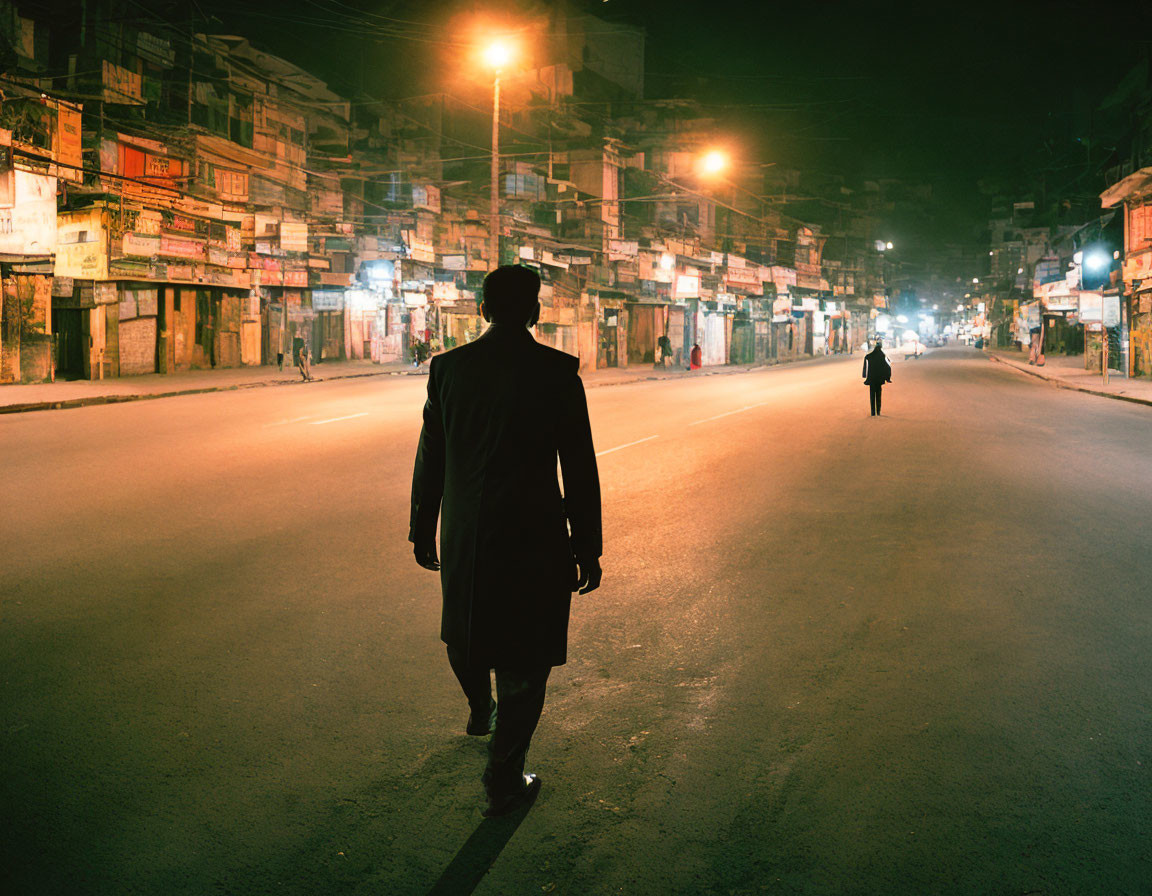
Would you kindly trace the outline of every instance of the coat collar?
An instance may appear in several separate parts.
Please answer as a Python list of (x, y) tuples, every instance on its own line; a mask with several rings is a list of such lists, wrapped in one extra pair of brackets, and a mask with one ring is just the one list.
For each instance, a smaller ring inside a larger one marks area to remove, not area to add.
[(535, 341), (532, 333), (527, 327), (504, 325), (492, 323), (479, 338), (495, 341)]

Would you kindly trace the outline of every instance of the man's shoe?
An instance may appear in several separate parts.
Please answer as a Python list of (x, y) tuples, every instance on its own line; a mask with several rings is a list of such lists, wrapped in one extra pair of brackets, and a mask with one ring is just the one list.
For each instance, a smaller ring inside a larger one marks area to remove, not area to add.
[(542, 781), (536, 774), (523, 774), (522, 779), (522, 786), (518, 789), (509, 794), (495, 797), (490, 795), (488, 799), (488, 806), (482, 813), (483, 817), (491, 818), (505, 815), (532, 804), (540, 790)]
[(478, 720), (475, 713), (470, 713), (468, 722), (466, 726), (466, 734), (474, 736), (485, 736), (491, 733), (495, 729), (497, 710), (497, 705), (495, 701), (490, 699), (490, 710), (489, 715), (486, 720), (482, 717)]

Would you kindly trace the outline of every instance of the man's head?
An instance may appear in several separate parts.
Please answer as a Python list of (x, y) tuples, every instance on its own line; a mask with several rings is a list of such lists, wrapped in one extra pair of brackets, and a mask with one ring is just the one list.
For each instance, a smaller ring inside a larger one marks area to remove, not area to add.
[(484, 280), (481, 313), (485, 320), (495, 324), (515, 326), (535, 326), (540, 314), (539, 293), (541, 282), (538, 274), (530, 268), (519, 265), (503, 265), (489, 273)]
[(883, 344), (883, 341), (881, 337), (877, 336), (874, 341), (874, 348), (881, 348)]

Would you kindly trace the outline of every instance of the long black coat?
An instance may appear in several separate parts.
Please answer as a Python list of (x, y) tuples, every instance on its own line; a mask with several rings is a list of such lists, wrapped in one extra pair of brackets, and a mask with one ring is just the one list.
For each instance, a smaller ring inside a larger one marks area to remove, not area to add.
[[(537, 343), (526, 328), (493, 325), (480, 339), (432, 359), (413, 482), (410, 541), (433, 539), (441, 507), (442, 640), (480, 665), (565, 664), (571, 593), (577, 577), (574, 556), (600, 557), (602, 548), (600, 489), (586, 401), (575, 357)], [(557, 458), (565, 480), (563, 498), (557, 476)]]
[(891, 381), (891, 366), (881, 348), (877, 346), (864, 356), (863, 375), (866, 385), (880, 385)]

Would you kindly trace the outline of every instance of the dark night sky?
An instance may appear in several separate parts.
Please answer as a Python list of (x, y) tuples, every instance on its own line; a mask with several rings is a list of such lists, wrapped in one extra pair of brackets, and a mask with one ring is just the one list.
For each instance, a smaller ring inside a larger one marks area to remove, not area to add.
[[(876, 176), (906, 176), (1007, 173), (1058, 119), (1068, 123), (1124, 71), (1126, 54), (1137, 50), (1132, 23), (1117, 4), (1055, 3), (948, 4), (918, 3), (753, 3), (716, 0), (706, 3), (670, 3), (665, 0), (611, 0), (573, 3), (574, 7), (643, 25), (648, 33), (649, 96), (692, 94), (727, 107), (734, 116), (752, 122), (766, 115), (762, 153), (783, 163), (851, 168)], [(423, 81), (416, 91), (435, 89), (435, 38), (449, 36), (408, 22), (439, 23), (449, 9), (483, 8), (483, 4), (363, 0), (286, 0), (277, 4), (199, 0), (200, 8), (257, 35), (271, 48), (290, 54), (336, 80), (356, 80), (361, 58), (368, 57), (368, 78), (390, 94), (404, 93), (403, 73)], [(349, 53), (347, 30), (365, 22), (409, 34), (407, 40), (379, 37)]]
[[(1070, 2), (932, 3), (738, 2), (676, 3), (665, 0), (572, 0), (571, 7), (644, 26), (648, 35), (648, 97), (691, 95), (724, 108), (726, 127), (744, 133), (749, 155), (785, 166), (873, 177), (931, 179), (942, 199), (960, 215), (972, 211), (977, 178), (1020, 184), (1041, 143), (1058, 148), (1091, 136), (1089, 111), (1146, 48), (1136, 38), (1151, 22), (1146, 11), (1139, 22), (1122, 5)], [(494, 3), (399, 0), (284, 0), (278, 3), (195, 0), (195, 8), (219, 18), (222, 30), (234, 30), (326, 77), (337, 90), (361, 84), (392, 97), (444, 90), (444, 59), (457, 52), (458, 29), (442, 27), (466, 10), (540, 8), (547, 4), (498, 0)]]

